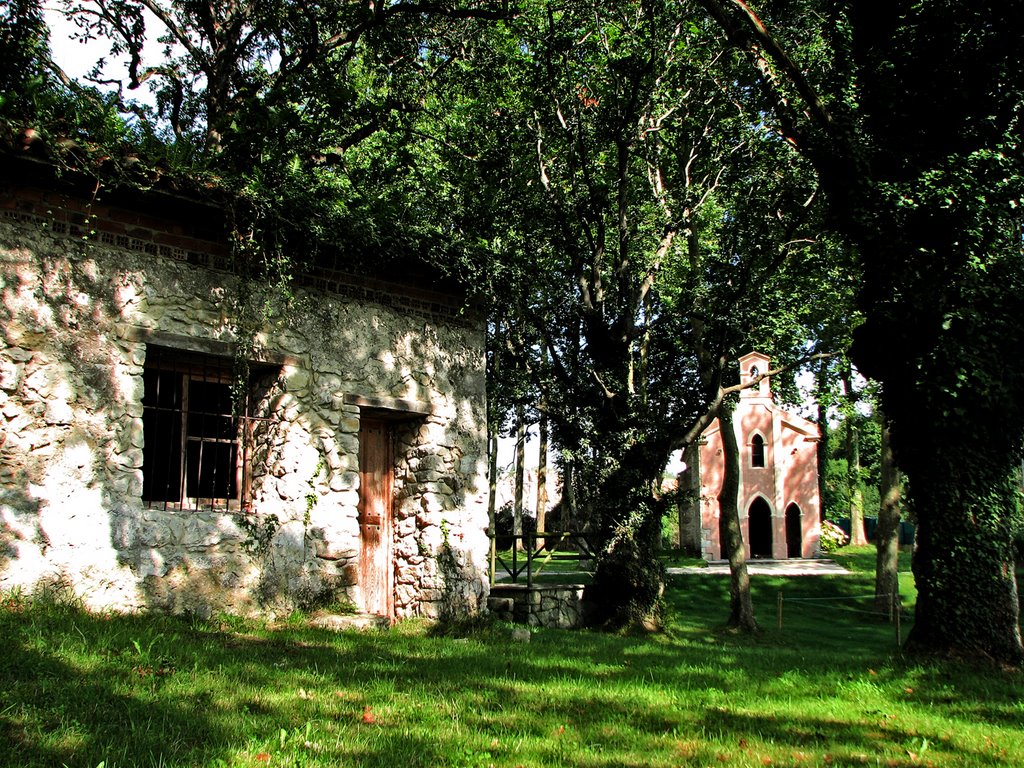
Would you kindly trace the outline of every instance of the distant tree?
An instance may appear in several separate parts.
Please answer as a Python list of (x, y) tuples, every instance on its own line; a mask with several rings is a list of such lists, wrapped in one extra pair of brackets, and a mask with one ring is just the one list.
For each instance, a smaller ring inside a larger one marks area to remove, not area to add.
[(39, 0), (12, 0), (0, 8), (0, 116), (11, 117), (29, 117), (33, 115), (34, 100), (45, 85), (48, 75), (46, 64), (49, 56), (47, 28)]

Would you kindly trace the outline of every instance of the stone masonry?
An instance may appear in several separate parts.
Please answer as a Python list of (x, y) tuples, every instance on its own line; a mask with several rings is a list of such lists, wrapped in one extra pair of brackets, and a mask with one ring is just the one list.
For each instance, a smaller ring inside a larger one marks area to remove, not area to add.
[(334, 274), (300, 282), (291, 308), (277, 307), (256, 330), (253, 362), (261, 362), (260, 406), (266, 417), (253, 439), (249, 503), (233, 508), (168, 509), (142, 501), (145, 440), (143, 425), (144, 370), (157, 349), (215, 353), (230, 361), (238, 341), (234, 317), (248, 289), (227, 269), (222, 245), (182, 230), (182, 223), (89, 204), (62, 192), (0, 188), (0, 590), (61, 588), (93, 609), (152, 609), (208, 615), (220, 611), (268, 614), (347, 601), (359, 605), (359, 428), (369, 402), (376, 412), (401, 416), (395, 423), (393, 578), (395, 615), (426, 615), (483, 610), (487, 584), (484, 340), (481, 324), (425, 293)]

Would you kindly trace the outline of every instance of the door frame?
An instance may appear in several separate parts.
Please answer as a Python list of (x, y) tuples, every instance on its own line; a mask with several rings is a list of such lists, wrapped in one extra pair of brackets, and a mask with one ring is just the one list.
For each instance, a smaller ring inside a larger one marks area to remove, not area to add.
[[(394, 431), (391, 423), (383, 419), (367, 416), (360, 419), (359, 440), (359, 476), (360, 480), (358, 510), (359, 544), (359, 587), (363, 610), (369, 614), (393, 617), (395, 608), (394, 577), (395, 567), (393, 551), (394, 513)], [(367, 548), (372, 526), (377, 526), (377, 549), (372, 560), (367, 560)], [(367, 589), (372, 581), (383, 593), (383, 598), (372, 599)], [(368, 450), (374, 447), (380, 464), (368, 468)], [(371, 446), (368, 442), (374, 435), (380, 435), (381, 444)], [(379, 499), (381, 508), (374, 510), (368, 508), (374, 499)]]

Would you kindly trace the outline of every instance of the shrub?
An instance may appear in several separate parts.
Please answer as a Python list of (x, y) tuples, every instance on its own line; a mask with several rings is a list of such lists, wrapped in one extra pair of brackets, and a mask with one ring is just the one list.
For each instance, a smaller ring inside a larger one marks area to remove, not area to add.
[(825, 520), (822, 524), (820, 539), (821, 550), (827, 553), (833, 552), (846, 545), (849, 540), (849, 536), (838, 526), (830, 521)]

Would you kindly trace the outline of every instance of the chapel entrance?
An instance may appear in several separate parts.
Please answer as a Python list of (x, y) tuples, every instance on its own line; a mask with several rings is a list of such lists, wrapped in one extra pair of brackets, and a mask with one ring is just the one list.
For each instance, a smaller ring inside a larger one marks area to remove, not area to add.
[(392, 428), (387, 422), (365, 418), (361, 421), (359, 437), (360, 490), (358, 516), (360, 533), (359, 584), (363, 611), (370, 614), (391, 617), (394, 611), (393, 588), (392, 542), (394, 461)]
[(767, 502), (759, 496), (751, 504), (748, 511), (748, 530), (750, 542), (750, 552), (751, 558), (773, 558), (773, 543), (771, 510)]
[(799, 507), (795, 503), (791, 503), (786, 509), (785, 518), (787, 549), (787, 556), (790, 558), (798, 558), (802, 557), (802, 527), (801, 512)]

